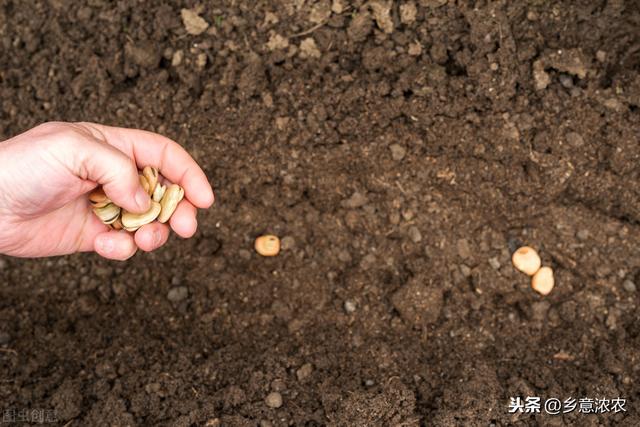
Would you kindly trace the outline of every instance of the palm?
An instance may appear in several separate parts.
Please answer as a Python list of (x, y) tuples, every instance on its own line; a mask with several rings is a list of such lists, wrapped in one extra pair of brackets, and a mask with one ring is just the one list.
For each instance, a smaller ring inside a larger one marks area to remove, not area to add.
[(16, 219), (16, 229), (29, 231), (21, 234), (20, 246), (15, 248), (15, 256), (44, 256), (52, 254), (63, 254), (91, 250), (93, 246), (93, 240), (100, 233), (108, 231), (108, 227), (101, 223), (93, 214), (85, 198), (80, 197), (59, 208), (28, 218)]
[[(92, 212), (86, 195), (100, 182), (111, 199), (119, 205), (133, 210), (142, 208), (131, 201), (139, 186), (136, 164), (165, 165), (166, 176), (185, 188), (187, 199), (183, 200), (171, 219), (170, 225), (181, 237), (190, 237), (196, 230), (196, 207), (207, 207), (213, 202), (213, 194), (204, 174), (190, 156), (173, 141), (149, 132), (108, 127), (92, 124), (78, 124), (50, 123), (36, 128), (9, 141), (1, 146), (0, 193), (0, 251), (11, 255), (32, 257), (65, 254), (81, 251), (97, 250), (101, 255), (117, 259), (125, 259), (132, 255), (138, 247), (145, 250), (154, 250), (168, 239), (169, 228), (166, 224), (154, 223), (143, 226), (134, 235), (110, 231)], [(98, 240), (113, 242), (115, 249), (109, 253), (96, 247)]]

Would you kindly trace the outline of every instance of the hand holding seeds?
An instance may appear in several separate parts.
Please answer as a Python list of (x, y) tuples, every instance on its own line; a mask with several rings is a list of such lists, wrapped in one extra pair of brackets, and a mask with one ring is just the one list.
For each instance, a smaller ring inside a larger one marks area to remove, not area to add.
[[(183, 238), (191, 237), (197, 229), (196, 213), (198, 208), (208, 208), (213, 202), (213, 192), (205, 174), (191, 156), (175, 142), (158, 134), (139, 130), (110, 127), (91, 123), (46, 123), (0, 144), (0, 224), (9, 226), (0, 227), (0, 253), (14, 256), (33, 257), (59, 255), (83, 251), (94, 251), (107, 258), (121, 260), (129, 258), (139, 249), (149, 251), (157, 249), (167, 241), (170, 229)], [(91, 204), (86, 199), (90, 192)]]
[(134, 232), (142, 226), (150, 223), (156, 220), (161, 223), (166, 223), (174, 213), (179, 203), (184, 198), (184, 190), (179, 185), (171, 184), (168, 188), (159, 181), (159, 174), (157, 169), (147, 165), (139, 176), (139, 180), (142, 187), (152, 199), (150, 209), (138, 214), (125, 211), (110, 200), (100, 186), (89, 194), (89, 200), (97, 217), (105, 224), (116, 230), (123, 229), (127, 231)]

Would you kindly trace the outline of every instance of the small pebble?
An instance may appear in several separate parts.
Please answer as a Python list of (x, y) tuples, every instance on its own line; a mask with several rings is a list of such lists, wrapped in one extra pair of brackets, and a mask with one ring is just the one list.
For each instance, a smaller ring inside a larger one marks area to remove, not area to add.
[(565, 138), (568, 144), (574, 148), (577, 148), (583, 146), (585, 142), (583, 136), (578, 133), (574, 132), (570, 132), (565, 135)]
[(412, 226), (408, 229), (408, 233), (409, 237), (413, 243), (418, 243), (422, 241), (422, 236), (420, 231), (417, 226)]
[(188, 297), (189, 292), (187, 287), (183, 286), (181, 286), (170, 289), (167, 295), (168, 300), (172, 302), (178, 302), (182, 301)]
[(175, 67), (179, 66), (182, 62), (184, 57), (184, 53), (182, 50), (178, 50), (173, 53), (171, 65)]
[(534, 290), (542, 295), (548, 295), (554, 287), (554, 283), (553, 270), (549, 267), (544, 266), (540, 268), (535, 274), (532, 279), (531, 285)]
[(523, 246), (514, 252), (512, 256), (512, 262), (515, 268), (524, 273), (532, 277), (540, 268), (541, 264), (541, 260), (539, 256), (536, 251), (532, 248), (527, 246)]
[(344, 302), (344, 311), (350, 314), (355, 312), (357, 307), (354, 301), (348, 300)]
[(471, 258), (471, 250), (469, 244), (469, 242), (465, 239), (461, 239), (457, 241), (457, 250), (458, 254), (461, 258), (466, 259)]
[(501, 265), (499, 261), (496, 257), (493, 257), (488, 260), (488, 261), (490, 265), (493, 269), (498, 270), (500, 269)]
[(282, 238), (281, 243), (281, 249), (286, 251), (295, 248), (296, 243), (294, 237), (290, 236), (286, 236)]
[(283, 403), (283, 399), (281, 394), (278, 392), (271, 392), (266, 396), (265, 401), (266, 405), (271, 408), (277, 408), (281, 407)]
[(573, 78), (570, 76), (566, 74), (562, 74), (559, 76), (559, 80), (561, 84), (564, 88), (569, 89), (573, 87)]
[(373, 380), (369, 379), (368, 379), (364, 381), (365, 386), (370, 387), (374, 385), (376, 383)]
[(352, 195), (349, 199), (345, 200), (341, 203), (344, 208), (351, 209), (356, 209), (361, 207), (368, 203), (368, 199), (366, 195), (356, 191)]
[(588, 230), (584, 229), (580, 229), (576, 234), (576, 236), (579, 240), (583, 240), (583, 241), (588, 239), (590, 234)]
[(406, 153), (406, 149), (402, 146), (398, 144), (392, 144), (390, 147), (391, 153), (393, 160), (398, 161), (402, 160), (405, 157)]
[(296, 371), (296, 375), (299, 381), (302, 381), (306, 379), (311, 375), (313, 371), (313, 367), (311, 363), (306, 363)]
[(201, 70), (206, 66), (207, 60), (207, 54), (205, 53), (201, 53), (197, 55), (196, 60), (196, 68), (200, 70)]
[(154, 383), (150, 383), (145, 386), (145, 391), (149, 394), (153, 394), (159, 392), (161, 389), (161, 384), (157, 382), (152, 382)]
[(460, 270), (463, 276), (467, 278), (471, 276), (472, 272), (471, 268), (464, 264), (461, 264), (460, 266)]
[(631, 293), (636, 292), (637, 287), (636, 286), (634, 282), (630, 280), (626, 280), (623, 282), (623, 286), (624, 290)]
[(262, 256), (268, 257), (272, 256), (276, 256), (280, 251), (280, 240), (277, 236), (271, 235), (265, 235), (257, 238), (254, 245), (256, 252)]

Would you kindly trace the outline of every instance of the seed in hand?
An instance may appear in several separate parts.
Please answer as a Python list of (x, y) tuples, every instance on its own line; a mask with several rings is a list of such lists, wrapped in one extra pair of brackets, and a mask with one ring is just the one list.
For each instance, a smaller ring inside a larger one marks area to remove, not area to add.
[(142, 174), (147, 181), (149, 186), (147, 192), (151, 197), (158, 183), (159, 179), (159, 175), (158, 170), (154, 167), (149, 166), (145, 166), (143, 170), (143, 174)]
[(94, 212), (103, 223), (108, 225), (114, 223), (119, 217), (121, 213), (121, 208), (112, 203), (110, 203), (105, 206), (93, 208)]
[(166, 191), (167, 187), (164, 185), (157, 184), (155, 190), (153, 191), (152, 198), (154, 201), (159, 202), (161, 201)]
[(280, 247), (280, 240), (277, 236), (271, 235), (265, 235), (258, 237), (255, 241), (255, 250), (261, 255), (266, 257), (279, 255)]
[(121, 220), (122, 225), (125, 230), (130, 231), (135, 231), (143, 225), (148, 224), (154, 221), (158, 216), (161, 212), (161, 207), (160, 203), (151, 200), (151, 205), (150, 209), (146, 212), (142, 214), (136, 214), (125, 211), (122, 213)]
[(102, 188), (103, 187), (98, 187), (89, 194), (89, 199), (92, 207), (97, 208), (102, 208), (106, 206), (111, 203), (111, 200), (107, 197)]
[(136, 214), (125, 211), (113, 203), (106, 195), (102, 187), (98, 187), (89, 194), (89, 200), (95, 214), (103, 223), (116, 230), (123, 229), (129, 231), (134, 231), (144, 225), (157, 220), (163, 223), (168, 221), (175, 211), (177, 206), (184, 196), (184, 189), (175, 183), (168, 187), (160, 183), (160, 176), (156, 167), (146, 166), (139, 176), (140, 185), (152, 198), (150, 209), (146, 213)]
[(539, 269), (535, 274), (532, 279), (531, 285), (533, 289), (542, 295), (548, 295), (554, 287), (554, 281), (553, 270), (549, 267), (544, 266)]
[(158, 222), (165, 223), (172, 216), (176, 209), (179, 202), (183, 199), (184, 195), (184, 190), (179, 186), (175, 184), (171, 184), (166, 190), (160, 202), (162, 209), (158, 218)]
[(515, 268), (524, 273), (532, 277), (540, 268), (541, 264), (541, 260), (539, 256), (536, 251), (532, 247), (524, 246), (515, 251), (512, 256), (512, 262)]
[(150, 185), (148, 181), (143, 175), (139, 175), (139, 178), (140, 184), (146, 193), (149, 193), (150, 187)]

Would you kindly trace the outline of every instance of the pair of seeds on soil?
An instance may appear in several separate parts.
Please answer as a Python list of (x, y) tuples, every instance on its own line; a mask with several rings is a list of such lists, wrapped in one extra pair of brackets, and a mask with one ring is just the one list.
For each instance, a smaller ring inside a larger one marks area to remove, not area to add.
[(151, 198), (151, 207), (146, 213), (138, 214), (128, 212), (116, 205), (108, 198), (100, 186), (89, 194), (89, 200), (97, 217), (105, 224), (116, 230), (122, 229), (132, 232), (144, 225), (156, 220), (162, 223), (166, 223), (174, 213), (178, 204), (184, 197), (184, 189), (175, 183), (168, 186), (160, 184), (160, 177), (157, 169), (147, 165), (139, 176), (140, 184)]
[(553, 270), (549, 267), (545, 266), (541, 267), (541, 260), (539, 255), (532, 247), (524, 246), (515, 251), (512, 256), (512, 262), (516, 269), (532, 277), (531, 285), (534, 290), (543, 295), (546, 295), (550, 293), (554, 286)]

